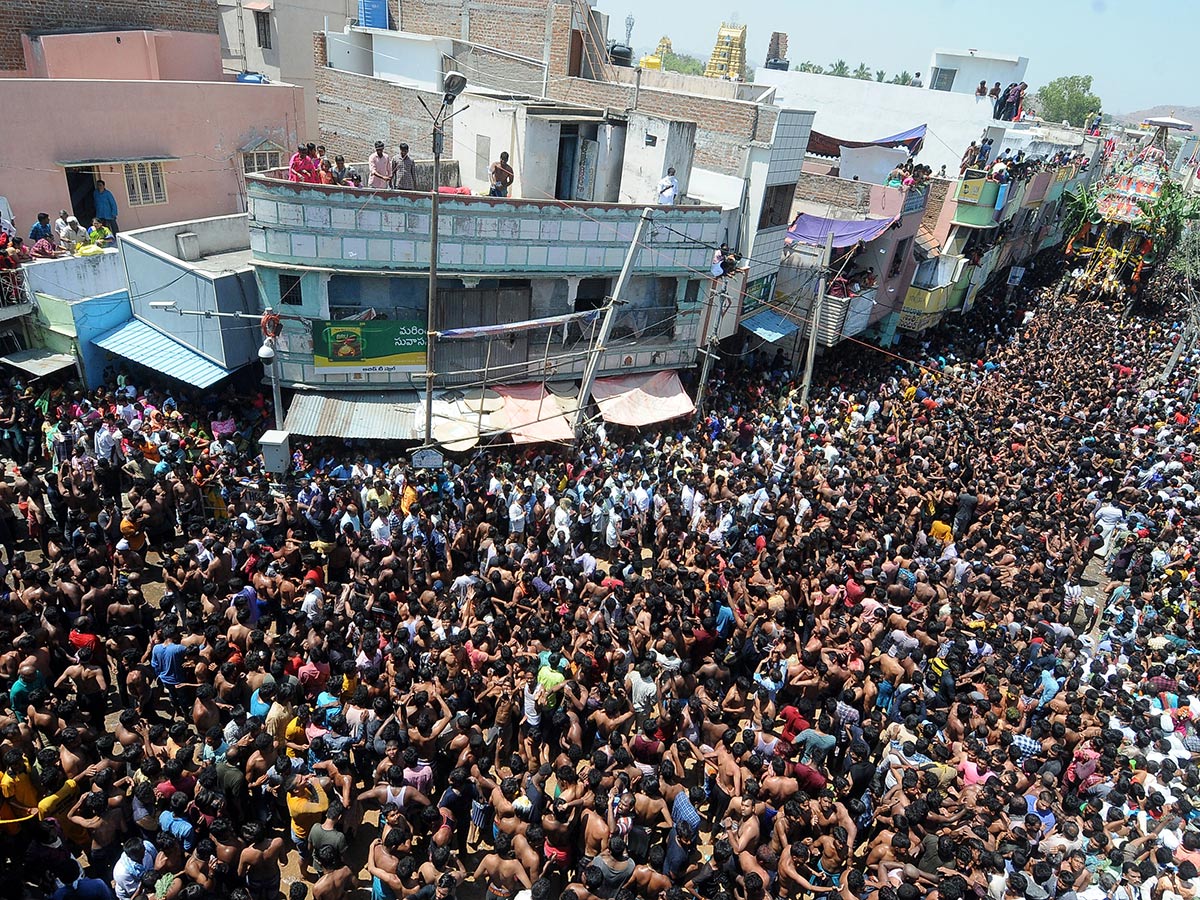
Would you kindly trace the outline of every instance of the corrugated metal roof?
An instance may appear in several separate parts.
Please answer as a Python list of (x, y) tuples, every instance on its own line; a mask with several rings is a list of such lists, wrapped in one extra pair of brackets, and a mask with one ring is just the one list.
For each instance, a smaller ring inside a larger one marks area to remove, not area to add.
[(740, 323), (742, 327), (747, 329), (761, 338), (769, 342), (775, 342), (799, 330), (799, 325), (769, 309), (760, 311)]
[(97, 346), (178, 380), (199, 388), (208, 388), (226, 377), (232, 372), (215, 363), (188, 347), (137, 319), (132, 319), (92, 341)]
[(68, 367), (74, 367), (76, 362), (73, 355), (56, 353), (42, 348), (32, 348), (13, 352), (0, 358), (0, 361), (21, 369), (37, 377), (43, 377)]
[(416, 415), (419, 399), (416, 391), (354, 391), (337, 393), (299, 393), (294, 396), (288, 409), (285, 427), (287, 431), (304, 436), (386, 440), (417, 440)]

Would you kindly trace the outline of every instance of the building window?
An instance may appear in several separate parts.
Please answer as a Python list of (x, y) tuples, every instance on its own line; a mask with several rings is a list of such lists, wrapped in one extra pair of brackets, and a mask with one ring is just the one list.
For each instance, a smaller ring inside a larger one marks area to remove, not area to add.
[(951, 90), (958, 70), (945, 68), (933, 67), (931, 74), (931, 79), (930, 86), (931, 90), (950, 92)]
[(261, 150), (242, 153), (243, 170), (245, 175), (252, 174), (282, 167), (282, 151)]
[(161, 162), (147, 162), (145, 163), (129, 163), (124, 166), (124, 172), (129, 206), (141, 206), (167, 203), (167, 195)]
[(888, 277), (891, 278), (900, 274), (907, 260), (912, 243), (912, 238), (905, 238), (898, 243), (892, 259), (891, 265), (888, 272)]
[(793, 199), (797, 187), (796, 183), (767, 186), (758, 225), (758, 231), (788, 225), (790, 217)]
[(303, 304), (302, 291), (302, 277), (284, 273), (278, 274), (280, 302), (281, 304), (299, 306)]
[(267, 11), (259, 11), (255, 10), (254, 15), (257, 42), (257, 46), (261, 49), (271, 49), (271, 28), (270, 13)]

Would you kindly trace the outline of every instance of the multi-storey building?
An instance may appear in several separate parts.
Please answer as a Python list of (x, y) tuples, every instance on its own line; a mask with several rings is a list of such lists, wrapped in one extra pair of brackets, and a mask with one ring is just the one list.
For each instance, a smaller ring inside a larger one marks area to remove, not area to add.
[(6, 76), (0, 99), (0, 154), (11, 169), (2, 187), (22, 230), (27, 232), (39, 212), (71, 211), (87, 226), (95, 213), (94, 187), (101, 179), (117, 202), (121, 230), (204, 216), (244, 211), (244, 170), (282, 160), (305, 130), (302, 92), (291, 86), (242, 83), (222, 71), (216, 2), (178, 3), (101, 0), (86, 4), (48, 3), (5, 4), (0, 10), (0, 66)]

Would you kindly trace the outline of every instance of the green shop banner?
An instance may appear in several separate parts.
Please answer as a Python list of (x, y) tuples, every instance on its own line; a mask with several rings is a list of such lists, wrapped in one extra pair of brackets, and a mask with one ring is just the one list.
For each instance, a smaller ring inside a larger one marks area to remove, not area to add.
[(423, 371), (425, 366), (427, 332), (425, 323), (412, 320), (375, 319), (367, 321), (334, 321), (314, 320), (313, 327), (314, 367), (318, 369), (333, 369), (349, 373), (366, 373), (408, 371)]

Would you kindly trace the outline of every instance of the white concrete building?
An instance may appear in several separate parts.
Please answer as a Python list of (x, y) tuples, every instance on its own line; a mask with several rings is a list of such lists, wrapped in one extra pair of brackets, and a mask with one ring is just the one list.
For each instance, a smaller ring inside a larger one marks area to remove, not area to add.
[(1029, 156), (1051, 155), (1059, 149), (1078, 147), (1082, 141), (1082, 132), (1036, 122), (1008, 122), (995, 120), (992, 102), (968, 92), (925, 90), (905, 86), (791, 71), (787, 72), (759, 68), (755, 74), (757, 84), (774, 86), (776, 103), (783, 107), (799, 107), (818, 110), (812, 129), (824, 135), (852, 141), (871, 141), (897, 134), (923, 124), (927, 126), (927, 134), (917, 159), (937, 172), (945, 164), (948, 177), (957, 177), (962, 155), (971, 142), (987, 138), (993, 140), (993, 160), (1008, 147), (1014, 154), (1023, 149)]
[[(328, 28), (341, 29), (358, 15), (358, 0), (218, 0), (219, 22), (223, 68), (231, 73), (251, 72), (266, 75), (271, 81), (293, 84), (303, 88), (305, 101), (305, 120), (314, 134), (319, 120), (314, 80), (313, 33)], [(282, 148), (289, 153), (295, 148)]]
[(936, 172), (943, 163), (951, 175), (956, 175), (963, 150), (989, 128), (1003, 129), (1004, 123), (994, 120), (992, 102), (968, 95), (925, 90), (906, 86), (790, 71), (786, 72), (759, 68), (755, 74), (756, 83), (774, 86), (776, 102), (782, 106), (818, 110), (813, 129), (824, 134), (849, 140), (870, 141), (906, 131), (920, 124), (928, 125), (928, 134), (919, 159)]
[(969, 49), (965, 50), (935, 50), (930, 58), (928, 77), (924, 83), (929, 90), (969, 95), (973, 96), (981, 81), (985, 82), (990, 90), (997, 81), (1003, 90), (1013, 83), (1021, 83), (1024, 79), (1029, 60), (1025, 57), (1002, 55)]

